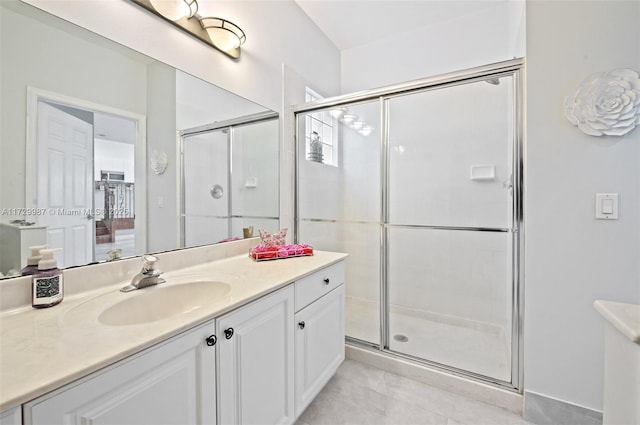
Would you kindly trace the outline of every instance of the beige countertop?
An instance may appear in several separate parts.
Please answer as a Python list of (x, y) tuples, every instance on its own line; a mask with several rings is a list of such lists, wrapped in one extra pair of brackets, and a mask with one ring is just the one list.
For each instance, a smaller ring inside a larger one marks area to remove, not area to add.
[[(0, 412), (33, 399), (189, 329), (210, 320), (288, 284), (319, 269), (345, 259), (346, 254), (316, 251), (313, 256), (271, 261), (255, 262), (245, 254), (169, 272), (163, 275), (167, 282), (161, 285), (127, 293), (118, 291), (129, 281), (123, 281), (91, 291), (72, 295), (55, 307), (43, 309), (21, 308), (0, 314)], [(222, 281), (232, 286), (230, 292), (204, 308), (200, 308), (160, 320), (136, 325), (110, 326), (100, 323), (97, 318), (102, 311), (124, 299), (142, 295), (144, 291), (162, 290), (162, 287), (202, 279)]]
[(600, 300), (595, 300), (594, 307), (606, 320), (626, 337), (636, 344), (640, 344), (640, 305), (610, 301)]

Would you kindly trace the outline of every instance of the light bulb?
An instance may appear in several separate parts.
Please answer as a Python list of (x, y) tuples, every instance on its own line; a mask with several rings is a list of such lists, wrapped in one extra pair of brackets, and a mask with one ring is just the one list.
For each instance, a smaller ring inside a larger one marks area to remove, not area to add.
[(356, 115), (350, 114), (345, 114), (344, 113), (343, 118), (344, 123), (348, 124), (355, 120), (357, 117)]
[(363, 128), (359, 130), (359, 133), (364, 136), (366, 136), (370, 135), (373, 130), (373, 127), (369, 126), (364, 126)]
[(176, 21), (191, 14), (191, 10), (188, 4), (183, 0), (150, 0), (151, 4), (156, 11), (164, 17), (172, 21)]
[(331, 114), (334, 118), (338, 119), (345, 114), (346, 110), (343, 108), (338, 108), (336, 109), (332, 109), (330, 112)]

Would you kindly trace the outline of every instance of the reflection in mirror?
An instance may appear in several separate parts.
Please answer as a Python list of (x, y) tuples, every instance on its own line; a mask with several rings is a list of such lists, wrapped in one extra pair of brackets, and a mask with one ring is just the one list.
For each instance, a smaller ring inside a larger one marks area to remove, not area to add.
[(272, 200), (277, 199), (278, 169), (272, 165), (278, 163), (277, 115), (273, 113), (262, 113), (188, 130), (182, 132), (183, 171), (182, 230), (182, 241), (187, 246), (252, 236), (259, 229), (273, 231), (278, 228), (278, 203)]
[[(231, 191), (232, 201), (221, 239), (217, 237), (216, 222), (212, 220), (200, 225), (200, 232), (211, 234), (210, 238), (184, 238), (179, 213), (182, 203), (182, 192), (191, 189), (180, 177), (179, 132), (269, 111), (263, 107), (19, 1), (9, 0), (0, 2), (0, 83), (1, 95), (0, 186), (0, 274), (11, 275), (26, 265), (30, 246), (43, 244), (64, 249), (56, 254), (60, 266), (66, 267), (242, 237), (244, 228), (251, 226), (273, 230), (278, 229), (278, 120), (266, 121), (256, 132), (255, 142), (233, 144), (233, 155), (222, 158), (238, 181), (246, 182), (257, 175), (251, 164), (257, 157), (272, 174), (267, 177), (258, 176), (256, 188), (244, 192), (270, 194), (259, 198), (266, 210), (241, 209), (243, 193)], [(220, 158), (211, 155), (202, 167), (212, 168)], [(239, 133), (241, 125), (229, 132)], [(187, 161), (185, 169), (193, 167)], [(226, 183), (236, 185), (234, 179)]]

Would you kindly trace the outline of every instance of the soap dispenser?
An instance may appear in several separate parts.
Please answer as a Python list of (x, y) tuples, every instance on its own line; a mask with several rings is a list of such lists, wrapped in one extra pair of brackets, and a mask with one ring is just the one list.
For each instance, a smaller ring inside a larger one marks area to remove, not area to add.
[(48, 245), (38, 245), (36, 246), (32, 246), (28, 248), (31, 250), (31, 255), (27, 259), (27, 264), (21, 271), (22, 276), (32, 275), (38, 272), (38, 264), (42, 256), (40, 253), (41, 250), (46, 248)]
[(54, 306), (62, 301), (64, 293), (63, 288), (63, 271), (57, 268), (57, 263), (54, 257), (55, 252), (61, 250), (61, 248), (53, 249), (41, 249), (40, 253), (42, 257), (38, 264), (38, 271), (32, 277), (32, 306), (35, 308), (41, 308)]

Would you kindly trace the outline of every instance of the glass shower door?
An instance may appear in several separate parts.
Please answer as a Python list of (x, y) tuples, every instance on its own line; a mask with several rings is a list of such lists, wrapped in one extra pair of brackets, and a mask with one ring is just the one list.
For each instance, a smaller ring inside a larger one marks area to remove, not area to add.
[[(346, 269), (346, 334), (350, 337), (371, 345), (379, 345), (381, 340), (380, 313), (381, 179), (380, 168), (381, 160), (379, 114), (380, 103), (376, 101), (354, 104), (341, 108), (331, 108), (297, 115), (297, 242), (311, 244), (316, 249), (350, 253)], [(322, 155), (314, 156), (311, 150), (311, 143), (315, 136), (323, 143)]]
[(512, 382), (512, 348), (513, 252), (514, 201), (512, 191), (514, 131), (513, 81), (511, 75), (500, 78), (457, 85), (388, 98), (386, 102), (386, 119), (388, 135), (388, 191), (386, 233), (386, 338), (389, 350), (505, 382)]
[(183, 246), (196, 246), (219, 242), (230, 236), (229, 191), (229, 130), (225, 128), (200, 134), (184, 137), (183, 142), (183, 241)]

